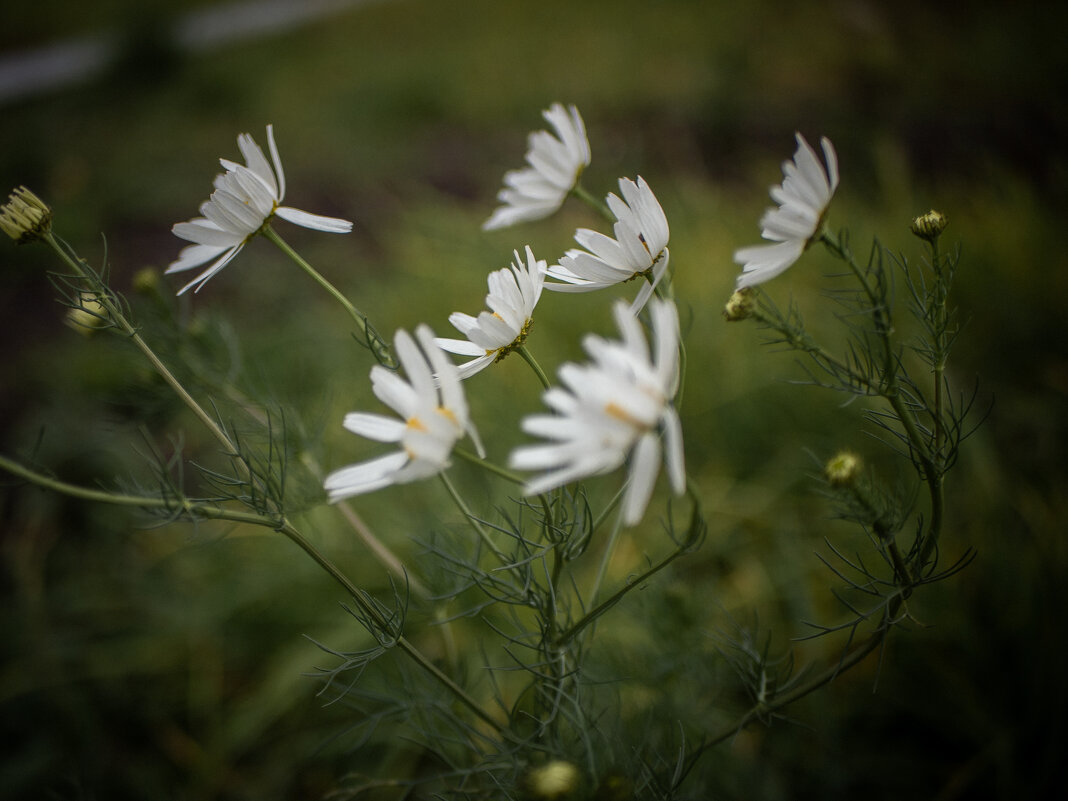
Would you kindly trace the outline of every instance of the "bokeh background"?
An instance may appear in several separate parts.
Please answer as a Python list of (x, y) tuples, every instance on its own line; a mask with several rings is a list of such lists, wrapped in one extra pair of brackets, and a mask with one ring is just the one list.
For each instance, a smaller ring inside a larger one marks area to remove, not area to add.
[[(909, 607), (918, 622), (893, 637), (885, 654), (789, 710), (790, 719), (750, 731), (706, 757), (713, 774), (695, 798), (1040, 798), (1059, 784), (1065, 705), (1065, 428), (1068, 421), (1068, 266), (1062, 241), (1068, 202), (1068, 55), (1062, 40), (1068, 14), (1057, 4), (819, 1), (807, 2), (392, 0), (338, 5), (329, 16), (207, 46), (213, 23), (190, 50), (171, 35), (187, 14), (222, 4), (102, 0), (92, 3), (43, 2), (5, 7), (0, 52), (6, 60), (73, 37), (107, 34), (108, 58), (73, 84), (6, 99), (0, 111), (0, 191), (25, 183), (55, 207), (57, 231), (127, 294), (143, 329), (198, 388), (223, 380), (280, 410), (305, 453), (327, 469), (367, 457), (366, 443), (339, 430), (344, 411), (376, 408), (367, 383), (368, 356), (352, 344), (344, 312), (264, 241), (255, 242), (198, 295), (173, 299), (179, 282), (158, 275), (182, 245), (168, 230), (205, 200), (220, 157), (237, 158), (235, 134), (274, 124), (294, 207), (355, 220), (353, 235), (335, 238), (280, 224), (282, 234), (388, 332), (425, 321), (445, 335), (451, 310), (478, 311), (488, 273), (528, 242), (543, 259), (563, 253), (576, 226), (599, 223), (576, 203), (546, 222), (484, 234), (503, 170), (519, 167), (527, 134), (553, 100), (579, 105), (595, 154), (585, 184), (606, 193), (621, 175), (646, 177), (667, 212), (692, 369), (684, 408), (688, 469), (705, 493), (710, 532), (702, 551), (654, 583), (630, 609), (643, 628), (631, 638), (681, 709), (695, 683), (663, 679), (684, 670), (714, 670), (716, 632), (757, 623), (783, 653), (809, 620), (835, 621), (823, 537), (860, 547), (830, 513), (812, 477), (819, 459), (847, 445), (894, 478), (908, 478), (864, 431), (858, 404), (788, 382), (802, 376), (791, 356), (765, 348), (755, 327), (724, 324), (719, 312), (734, 283), (733, 248), (758, 241), (757, 221), (797, 131), (835, 141), (844, 178), (830, 215), (863, 252), (873, 239), (918, 260), (908, 220), (934, 206), (950, 217), (945, 241), (962, 245), (955, 299), (961, 325), (951, 379), (989, 415), (950, 477), (946, 561), (974, 546), (978, 557), (962, 575), (918, 595)], [(354, 710), (318, 695), (308, 672), (331, 661), (311, 640), (349, 649), (362, 637), (330, 582), (278, 535), (232, 527), (162, 526), (118, 509), (80, 503), (1, 480), (2, 621), (0, 796), (7, 798), (312, 799), (330, 791), (347, 771), (372, 770), (394, 757), (353, 747)], [(0, 243), (0, 449), (76, 483), (107, 487), (144, 472), (152, 447), (211, 463), (218, 455), (132, 353), (115, 339), (72, 331), (45, 272), (56, 266), (46, 249)], [(421, 542), (458, 524), (439, 484), (361, 498), (357, 510), (424, 577), (431, 577)], [(515, 358), (470, 385), (469, 395), (499, 460), (515, 442), (514, 419), (540, 405), (526, 366)], [(607, 296), (546, 296), (530, 344), (548, 368), (577, 355), (583, 331), (610, 331)], [(320, 545), (370, 588), (388, 593), (387, 578), (341, 519), (322, 507), (306, 463), (293, 468), (294, 495)], [(795, 298), (811, 320), (827, 319), (828, 257), (815, 251), (769, 289), (781, 304)], [(650, 522), (620, 574), (662, 547)], [(832, 656), (840, 641), (798, 644), (800, 663)], [(487, 487), (459, 467), (473, 504), (491, 505)], [(253, 20), (302, 4), (251, 4)], [(722, 691), (723, 720), (745, 700)], [(241, 403), (217, 397), (239, 425)]]

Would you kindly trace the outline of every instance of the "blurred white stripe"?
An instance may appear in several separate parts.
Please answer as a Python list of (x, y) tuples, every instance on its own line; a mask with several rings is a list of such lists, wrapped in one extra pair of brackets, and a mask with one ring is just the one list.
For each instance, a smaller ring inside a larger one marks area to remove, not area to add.
[[(172, 31), (173, 42), (179, 49), (198, 51), (291, 28), (379, 0), (251, 0), (220, 6), (213, 6), (195, 11), (178, 21)], [(0, 105), (17, 99), (87, 81), (100, 74), (115, 55), (116, 44), (120, 41), (118, 32), (109, 32), (74, 38), (33, 50), (0, 56)]]

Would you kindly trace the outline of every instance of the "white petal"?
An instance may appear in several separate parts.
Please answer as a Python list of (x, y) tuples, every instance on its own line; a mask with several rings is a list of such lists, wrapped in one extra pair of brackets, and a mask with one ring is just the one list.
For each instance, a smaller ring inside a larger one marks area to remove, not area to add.
[(306, 228), (333, 233), (346, 233), (352, 231), (353, 223), (347, 220), (313, 214), (298, 209), (283, 206), (276, 209), (274, 214), (283, 219)]
[(194, 244), (184, 247), (179, 253), (179, 257), (166, 268), (165, 274), (183, 271), (197, 267), (219, 256), (229, 248), (224, 247)]
[(624, 496), (621, 513), (624, 525), (634, 525), (640, 522), (652, 493), (659, 468), (660, 454), (659, 440), (654, 433), (648, 433), (640, 439), (633, 453), (628, 485)]
[(335, 502), (344, 498), (377, 490), (394, 483), (393, 477), (408, 461), (408, 455), (401, 451), (393, 453), (335, 471), (326, 477), (324, 485), (331, 503)]
[(376, 414), (353, 412), (346, 415), (343, 422), (344, 428), (361, 436), (378, 441), (389, 442), (399, 442), (403, 436), (406, 426), (404, 421)]
[(172, 232), (178, 237), (198, 244), (219, 247), (231, 247), (240, 243), (244, 240), (245, 236), (229, 231), (222, 230), (208, 220), (175, 223), (172, 227)]

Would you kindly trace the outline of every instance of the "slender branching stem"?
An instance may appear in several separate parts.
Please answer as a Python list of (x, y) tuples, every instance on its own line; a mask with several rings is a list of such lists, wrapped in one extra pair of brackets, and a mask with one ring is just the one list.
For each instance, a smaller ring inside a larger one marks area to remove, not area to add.
[[(76, 486), (30, 469), (0, 454), (0, 468), (16, 476), (49, 490), (85, 500), (150, 510), (154, 509), (195, 518), (215, 519), (264, 527), (280, 532), (300, 548), (351, 596), (361, 611), (383, 635), (391, 631), (391, 625), (365, 591), (359, 588), (298, 529), (283, 515), (273, 516), (224, 508), (212, 503), (205, 503), (183, 498), (158, 498), (117, 493)], [(431, 660), (402, 635), (396, 635), (394, 645), (445, 688), (462, 704), (496, 731), (501, 732), (502, 726), (459, 686), (433, 664)]]
[[(145, 341), (129, 321), (100, 277), (77, 258), (73, 256), (50, 231), (44, 239), (68, 266), (72, 269), (77, 277), (91, 286), (96, 294), (95, 298), (105, 309), (111, 322), (133, 342), (157, 372), (221, 445), (229, 456), (238, 457), (238, 448), (219, 425), (191, 395)], [(238, 458), (237, 462), (244, 468), (244, 463)]]

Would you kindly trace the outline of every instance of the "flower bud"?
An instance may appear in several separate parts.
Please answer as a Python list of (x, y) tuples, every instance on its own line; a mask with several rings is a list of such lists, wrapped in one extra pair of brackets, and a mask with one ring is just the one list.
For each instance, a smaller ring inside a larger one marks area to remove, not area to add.
[(11, 193), (7, 203), (0, 206), (0, 229), (19, 244), (23, 244), (42, 238), (51, 231), (52, 210), (33, 193), (24, 186), (20, 186)]
[(859, 457), (849, 451), (841, 451), (827, 462), (824, 471), (825, 478), (832, 487), (841, 488), (852, 486), (861, 468), (861, 461)]
[(724, 315), (728, 322), (732, 322), (744, 320), (751, 316), (754, 305), (753, 290), (747, 287), (734, 292), (726, 304), (724, 311)]
[(135, 291), (142, 294), (149, 294), (157, 292), (159, 288), (160, 280), (158, 271), (152, 267), (146, 267), (139, 270), (133, 277), (132, 284)]
[(66, 316), (66, 323), (80, 333), (87, 336), (95, 330), (107, 324), (107, 311), (103, 304), (91, 293), (82, 293), (79, 306), (70, 308)]
[(915, 218), (910, 226), (912, 233), (921, 238), (931, 242), (935, 241), (944, 230), (947, 224), (947, 220), (944, 214), (934, 210), (928, 212)]
[(527, 787), (532, 798), (538, 801), (556, 801), (567, 798), (577, 789), (580, 777), (577, 767), (571, 763), (563, 760), (553, 760), (530, 770), (526, 779)]

